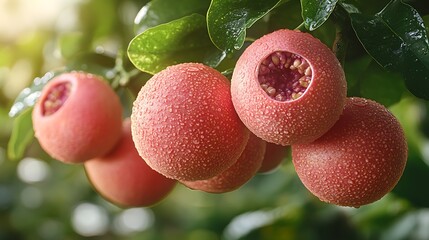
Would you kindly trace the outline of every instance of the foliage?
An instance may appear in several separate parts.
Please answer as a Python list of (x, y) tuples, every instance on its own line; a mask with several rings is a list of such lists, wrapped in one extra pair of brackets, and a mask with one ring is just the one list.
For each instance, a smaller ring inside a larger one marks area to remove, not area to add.
[[(192, 61), (205, 63), (226, 74), (231, 72), (240, 54), (254, 39), (280, 28), (294, 28), (311, 33), (332, 49), (344, 67), (348, 84), (348, 95), (373, 99), (391, 108), (404, 127), (409, 145), (409, 160), (403, 177), (392, 193), (375, 204), (357, 209), (338, 208), (321, 203), (308, 194), (297, 178), (289, 159), (285, 159), (284, 165), (273, 174), (257, 176), (239, 191), (220, 196), (194, 192), (180, 187), (162, 203), (149, 210), (155, 214), (157, 222), (150, 229), (135, 235), (126, 235), (130, 239), (150, 238), (155, 239), (218, 239), (222, 236), (228, 239), (332, 239), (339, 236), (349, 239), (427, 239), (426, 231), (411, 231), (422, 228), (429, 204), (429, 191), (423, 187), (416, 189), (429, 179), (428, 154), (429, 90), (429, 42), (428, 38), (429, 10), (426, 0), (393, 1), (345, 0), (268, 0), (182, 0), (142, 0), (94, 0), (79, 4), (76, 16), (80, 21), (76, 30), (68, 32), (52, 29), (33, 34), (15, 44), (0, 45), (0, 89), (7, 91), (2, 81), (2, 69), (10, 69), (22, 58), (30, 59), (33, 69), (32, 83), (13, 99), (7, 97), (5, 93), (0, 93), (0, 210), (0, 239), (22, 238), (37, 239), (32, 234), (48, 239), (79, 238), (68, 222), (74, 206), (85, 200), (102, 206), (111, 218), (122, 211), (99, 198), (84, 180), (83, 170), (78, 166), (65, 166), (52, 162), (40, 148), (33, 137), (31, 121), (31, 109), (45, 84), (58, 73), (75, 70), (86, 71), (103, 76), (116, 90), (127, 107), (124, 116), (128, 116), (134, 96), (151, 75), (173, 64)], [(14, 173), (21, 162), (5, 160), (22, 160), (25, 156), (46, 159), (52, 174), (46, 181), (35, 184), (22, 183)], [(44, 201), (38, 208), (32, 208), (18, 200), (27, 188), (42, 192)], [(61, 54), (60, 59), (48, 65), (47, 49)], [(117, 231), (109, 230), (100, 237), (123, 239)], [(56, 226), (58, 230), (50, 235), (45, 231)], [(137, 18), (129, 20), (130, 15)]]

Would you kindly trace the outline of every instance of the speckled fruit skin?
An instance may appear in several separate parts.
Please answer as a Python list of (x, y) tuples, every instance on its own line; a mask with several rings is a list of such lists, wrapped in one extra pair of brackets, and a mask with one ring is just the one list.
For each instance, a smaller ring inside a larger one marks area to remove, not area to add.
[(292, 158), (297, 174), (305, 186), (315, 195), (323, 201), (337, 205), (357, 207), (376, 201), (392, 190), (402, 175), (407, 159), (407, 145), (401, 125), (392, 114), (383, 106), (373, 101), (360, 98), (348, 98), (344, 111), (337, 123), (324, 135), (313, 143), (300, 145), (292, 145)]
[(131, 134), (131, 121), (125, 120), (123, 124), (123, 131), (121, 139), (112, 152), (105, 156), (89, 160), (84, 163), (87, 176), (95, 189), (104, 197), (117, 205), (125, 207), (148, 206), (154, 205), (166, 197), (176, 185), (176, 181), (168, 178), (151, 169), (139, 155), (134, 145)]
[[(313, 141), (329, 130), (338, 119), (343, 109), (346, 96), (346, 83), (343, 70), (335, 56), (323, 43), (309, 34), (290, 30), (278, 30), (262, 37), (251, 44), (243, 53), (238, 60), (233, 73), (231, 91), (233, 104), (239, 116), (245, 125), (255, 134), (266, 141), (282, 145), (305, 143)], [(300, 55), (308, 61), (312, 69), (312, 80), (305, 93), (298, 99), (285, 102), (277, 101), (269, 97), (261, 88), (258, 81), (258, 71), (262, 60), (275, 51), (285, 51)]]
[(134, 103), (131, 115), (133, 140), (139, 153), (153, 169), (170, 178), (186, 181), (193, 181), (206, 179), (216, 176), (231, 166), (237, 160), (244, 148), (249, 136), (249, 131), (240, 120), (233, 107), (231, 99), (229, 80), (217, 71), (207, 66), (196, 63), (185, 63), (171, 66), (153, 76), (140, 91)]
[[(122, 107), (118, 97), (108, 84), (102, 81), (100, 77), (82, 72), (72, 72), (61, 74), (53, 79), (44, 87), (40, 97), (34, 108), (32, 115), (33, 125), (35, 131), (35, 135), (43, 149), (54, 158), (66, 163), (80, 163), (86, 160), (108, 153), (114, 146), (120, 138), (122, 129)], [(45, 116), (42, 111), (44, 101), (50, 89), (58, 85), (67, 82), (71, 83), (70, 95), (61, 107), (54, 114)]]
[(234, 165), (229, 168), (218, 175), (210, 179), (191, 182), (181, 182), (186, 186), (195, 190), (199, 190), (211, 193), (223, 193), (232, 191), (237, 189), (243, 185), (248, 181), (256, 174), (262, 163), (266, 148), (266, 142), (252, 134), (251, 133), (248, 142), (243, 152)]
[(266, 147), (266, 151), (260, 168), (257, 173), (268, 173), (273, 171), (278, 167), (279, 167), (282, 162), (286, 157), (286, 155), (290, 146), (285, 146), (279, 145), (272, 143), (268, 143), (267, 141)]

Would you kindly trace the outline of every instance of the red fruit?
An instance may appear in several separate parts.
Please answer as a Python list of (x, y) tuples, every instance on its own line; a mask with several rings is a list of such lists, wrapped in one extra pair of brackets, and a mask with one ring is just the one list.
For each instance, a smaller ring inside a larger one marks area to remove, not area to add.
[(213, 193), (223, 193), (232, 191), (237, 189), (243, 185), (255, 175), (260, 167), (265, 153), (266, 146), (266, 142), (252, 134), (251, 133), (248, 142), (243, 152), (236, 162), (236, 163), (220, 174), (210, 179), (191, 182), (181, 182), (186, 186), (192, 189)]
[(407, 145), (402, 128), (394, 116), (383, 106), (373, 101), (360, 98), (348, 98), (343, 113), (337, 123), (324, 135), (313, 143), (300, 145), (292, 145), (292, 158), (297, 172), (304, 185), (315, 195), (323, 201), (339, 205), (357, 207), (374, 202), (392, 190), (402, 175), (407, 159)]
[(36, 104), (32, 113), (33, 125), (35, 131), (35, 135), (38, 139), (43, 149), (54, 158), (67, 163), (79, 163), (92, 158), (106, 154), (112, 149), (119, 139), (121, 135), (122, 115), (122, 107), (119, 99), (110, 86), (97, 76), (81, 72), (71, 72), (62, 74), (54, 78), (44, 87), (39, 100)]
[(131, 129), (131, 121), (125, 120), (123, 124), (123, 131), (121, 140), (111, 153), (105, 156), (89, 160), (84, 163), (87, 176), (94, 187), (101, 195), (110, 201), (118, 205), (127, 207), (144, 206), (150, 206), (160, 201), (169, 194), (176, 184), (176, 181), (168, 178), (151, 169), (139, 155), (132, 140)]
[(262, 37), (250, 45), (239, 58), (233, 73), (231, 90), (233, 104), (239, 116), (245, 125), (255, 134), (266, 141), (282, 145), (287, 145), (312, 142), (330, 129), (338, 119), (342, 111), (346, 96), (346, 83), (343, 71), (340, 64), (331, 50), (318, 40), (309, 34), (290, 30), (279, 30)]
[(259, 170), (257, 171), (260, 173), (267, 173), (277, 168), (286, 157), (287, 151), (289, 148), (289, 146), (285, 146), (279, 145), (273, 143), (269, 143), (267, 142), (266, 146), (266, 150), (262, 164)]
[(134, 104), (131, 118), (133, 139), (139, 153), (153, 169), (170, 178), (185, 181), (193, 181), (211, 178), (219, 174), (231, 166), (237, 160), (244, 148), (248, 139), (249, 133), (238, 117), (231, 102), (230, 87), (228, 80), (217, 71), (207, 66), (196, 63), (186, 63), (169, 67), (153, 76), (141, 90)]

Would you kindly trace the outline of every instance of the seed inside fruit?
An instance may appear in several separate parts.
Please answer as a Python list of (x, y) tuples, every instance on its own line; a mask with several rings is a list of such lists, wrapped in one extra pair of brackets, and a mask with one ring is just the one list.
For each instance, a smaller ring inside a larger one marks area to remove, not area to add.
[(311, 82), (312, 78), (312, 69), (306, 59), (296, 54), (285, 51), (277, 51), (272, 53), (264, 59), (259, 67), (258, 76), (259, 83), (261, 87), (266, 93), (270, 97), (278, 101), (290, 101), (298, 99), (304, 94)]
[(62, 106), (66, 101), (70, 94), (71, 88), (71, 83), (69, 82), (64, 82), (58, 84), (51, 88), (43, 102), (42, 114), (45, 116), (48, 116), (53, 114), (61, 108)]

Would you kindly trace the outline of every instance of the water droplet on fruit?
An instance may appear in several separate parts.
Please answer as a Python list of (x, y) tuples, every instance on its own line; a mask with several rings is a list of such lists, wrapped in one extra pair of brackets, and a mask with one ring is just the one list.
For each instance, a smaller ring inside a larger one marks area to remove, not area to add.
[(353, 104), (360, 107), (364, 107), (368, 105), (368, 103), (367, 99), (357, 98), (355, 100), (354, 98)]

